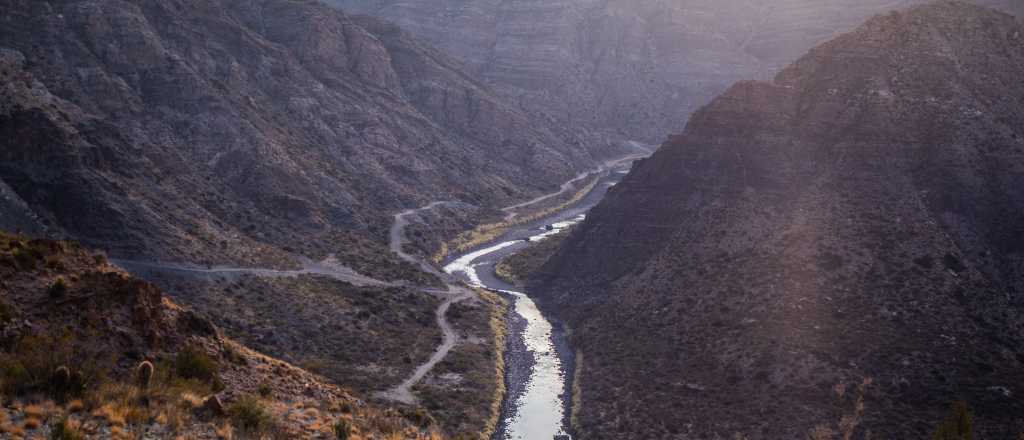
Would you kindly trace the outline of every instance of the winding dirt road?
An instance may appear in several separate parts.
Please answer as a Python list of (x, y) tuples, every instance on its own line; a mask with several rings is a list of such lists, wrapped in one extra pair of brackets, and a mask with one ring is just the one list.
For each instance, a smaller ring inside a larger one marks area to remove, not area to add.
[(286, 278), (304, 275), (318, 275), (328, 277), (360, 287), (395, 287), (403, 284), (380, 280), (361, 274), (349, 267), (326, 260), (319, 262), (308, 260), (302, 262), (303, 268), (295, 270), (282, 270), (263, 268), (251, 268), (220, 266), (205, 267), (187, 264), (115, 259), (111, 259), (111, 262), (132, 272), (148, 271), (174, 272), (199, 275), (228, 276), (236, 276), (249, 275), (268, 278)]
[(419, 266), (424, 271), (439, 276), (443, 277), (442, 273), (424, 260), (409, 254), (405, 253), (403, 247), (408, 241), (405, 236), (404, 231), (409, 224), (408, 217), (419, 214), (421, 212), (431, 210), (439, 206), (446, 205), (453, 205), (458, 203), (451, 201), (436, 201), (420, 208), (410, 209), (399, 213), (394, 216), (394, 221), (389, 231), (389, 245), (391, 251), (403, 260)]
[(417, 400), (411, 389), (423, 379), (428, 372), (437, 364), (445, 358), (458, 341), (458, 336), (446, 317), (447, 312), (451, 305), (471, 298), (476, 294), (470, 290), (459, 286), (449, 285), (449, 291), (431, 291), (435, 293), (441, 293), (447, 296), (446, 300), (439, 306), (436, 312), (437, 322), (443, 333), (443, 340), (428, 361), (418, 366), (412, 375), (396, 387), (380, 394), (384, 398), (408, 404), (415, 404)]
[(404, 211), (394, 215), (394, 222), (389, 232), (389, 244), (391, 251), (405, 261), (419, 265), (424, 271), (435, 275), (442, 279), (447, 286), (447, 290), (425, 289), (425, 292), (441, 295), (445, 298), (436, 311), (436, 320), (443, 334), (443, 340), (434, 353), (427, 361), (416, 368), (411, 376), (394, 388), (378, 395), (384, 398), (408, 404), (414, 404), (417, 400), (411, 390), (434, 366), (444, 359), (450, 351), (458, 343), (458, 335), (447, 319), (447, 312), (451, 305), (472, 298), (476, 293), (461, 285), (456, 279), (440, 271), (426, 261), (404, 252), (403, 247), (407, 240), (405, 236), (405, 229), (410, 223), (408, 218), (421, 212), (430, 210), (443, 205), (457, 203), (449, 201), (435, 201), (423, 207)]
[(574, 188), (576, 183), (590, 176), (603, 173), (623, 163), (646, 157), (650, 155), (650, 150), (643, 153), (639, 153), (621, 158), (607, 161), (597, 168), (589, 171), (582, 172), (574, 178), (564, 183), (559, 190), (552, 193), (546, 194), (525, 202), (505, 207), (500, 210), (507, 213), (504, 219), (506, 221), (514, 219), (518, 214), (515, 210), (530, 206), (561, 195)]

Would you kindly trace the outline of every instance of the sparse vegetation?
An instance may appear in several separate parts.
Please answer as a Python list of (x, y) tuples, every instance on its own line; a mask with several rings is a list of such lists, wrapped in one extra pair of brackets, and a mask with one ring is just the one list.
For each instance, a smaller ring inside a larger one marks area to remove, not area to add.
[(261, 433), (270, 430), (274, 424), (274, 419), (259, 399), (253, 396), (244, 396), (229, 407), (227, 411), (232, 420), (235, 427), (245, 432), (252, 433)]
[[(65, 439), (98, 438), (124, 439), (151, 436), (158, 438), (238, 438), (236, 431), (257, 434), (241, 438), (307, 438), (333, 434), (332, 426), (340, 416), (351, 421), (353, 437), (426, 439), (411, 417), (398, 412), (387, 414), (371, 406), (356, 406), (338, 390), (303, 371), (257, 355), (231, 341), (210, 337), (212, 325), (193, 322), (197, 318), (162, 298), (154, 297), (153, 287), (107, 267), (97, 270), (93, 255), (65, 243), (37, 241), (0, 233), (0, 254), (10, 258), (0, 265), (0, 319), (5, 331), (0, 349), (0, 437)], [(247, 396), (232, 402), (231, 393), (218, 397), (227, 380), (239, 391), (247, 390), (248, 382), (241, 383), (226, 370), (246, 370), (246, 380), (260, 370), (257, 393), (266, 397)], [(12, 255), (13, 249), (23, 249), (26, 256), (39, 251), (38, 261), (60, 261), (61, 265), (48, 264), (47, 270), (27, 277)], [(311, 402), (306, 394), (296, 394), (287, 384), (296, 378), (326, 397), (323, 402)], [(297, 399), (304, 403), (301, 420), (285, 419)], [(66, 297), (73, 284), (76, 300), (52, 301), (49, 296)], [(220, 411), (211, 411), (208, 402), (225, 398)], [(249, 368), (270, 361), (273, 372)], [(375, 431), (376, 425), (389, 427), (387, 432)], [(34, 324), (29, 329), (21, 326), (22, 321)], [(51, 295), (56, 286), (64, 293)]]
[(179, 377), (186, 379), (193, 379), (208, 383), (216, 383), (220, 367), (217, 361), (201, 349), (194, 346), (188, 346), (176, 355), (174, 366), (175, 372)]
[(973, 440), (974, 436), (973, 433), (974, 415), (965, 401), (958, 401), (951, 405), (950, 412), (945, 420), (941, 423), (932, 436), (932, 440)]
[(570, 229), (559, 233), (539, 242), (534, 243), (522, 251), (513, 254), (501, 260), (495, 267), (495, 274), (504, 281), (518, 286), (548, 261), (572, 230)]
[(45, 264), (46, 268), (53, 270), (64, 270), (64, 265), (62, 259), (60, 255), (51, 255), (45, 258)]
[(73, 421), (65, 417), (53, 426), (49, 438), (51, 440), (83, 440), (85, 437), (80, 428), (80, 423), (76, 421)]
[[(63, 399), (64, 397), (78, 395), (84, 387), (86, 380), (81, 370), (72, 371), (66, 366), (75, 356), (70, 334), (57, 336), (47, 335), (33, 335), (20, 338), (14, 345), (14, 349), (6, 356), (0, 357), (0, 392), (14, 396), (19, 396), (34, 392), (41, 392)], [(87, 355), (79, 359), (79, 368), (90, 368), (92, 361)]]
[(558, 205), (527, 214), (517, 216), (510, 220), (503, 220), (498, 222), (481, 225), (469, 231), (462, 233), (447, 243), (443, 243), (441, 247), (432, 258), (434, 262), (439, 263), (444, 260), (451, 251), (462, 252), (496, 239), (507, 231), (511, 227), (528, 223), (546, 217), (562, 210), (580, 201), (593, 190), (599, 181), (599, 177), (592, 177), (589, 183), (575, 193), (573, 197)]
[(12, 256), (18, 269), (26, 271), (31, 271), (36, 269), (38, 261), (41, 255), (35, 248), (26, 248), (20, 245), (13, 248)]
[(48, 290), (48, 293), (50, 297), (55, 299), (63, 297), (67, 293), (69, 289), (68, 285), (66, 281), (63, 277), (58, 277), (51, 285)]
[(494, 375), (495, 385), (490, 407), (490, 416), (481, 433), (481, 438), (490, 438), (494, 435), (501, 417), (501, 406), (507, 392), (505, 381), (505, 350), (507, 346), (508, 330), (505, 320), (508, 312), (509, 304), (497, 294), (484, 290), (477, 290), (480, 295), (488, 304), (491, 310), (489, 324), (494, 337)]
[(470, 438), (490, 438), (499, 423), (501, 404), (505, 396), (504, 357), (506, 331), (505, 320), (508, 305), (500, 296), (491, 292), (477, 290), (480, 301), (467, 301), (453, 305), (448, 314), (452, 325), (469, 335), (475, 342), (460, 344), (449, 353), (414, 390), (427, 413), (410, 412), (406, 417), (424, 428), (433, 424), (432, 420), (437, 419), (437, 426), (452, 435), (463, 434)]
[(17, 315), (15, 309), (11, 306), (5, 303), (0, 302), (0, 324), (6, 323), (14, 319)]
[(352, 427), (351, 422), (347, 419), (341, 417), (333, 426), (333, 430), (335, 437), (339, 440), (348, 440), (351, 435)]
[(272, 389), (269, 384), (264, 382), (259, 385), (258, 389), (258, 393), (261, 397), (266, 398), (271, 397), (272, 393)]
[(840, 383), (834, 386), (833, 390), (839, 403), (843, 405), (850, 404), (849, 408), (842, 414), (837, 424), (820, 424), (811, 429), (807, 436), (811, 440), (852, 440), (857, 429), (862, 421), (866, 407), (865, 398), (868, 388), (873, 384), (873, 378), (865, 378), (857, 385), (855, 394), (850, 402), (846, 383)]

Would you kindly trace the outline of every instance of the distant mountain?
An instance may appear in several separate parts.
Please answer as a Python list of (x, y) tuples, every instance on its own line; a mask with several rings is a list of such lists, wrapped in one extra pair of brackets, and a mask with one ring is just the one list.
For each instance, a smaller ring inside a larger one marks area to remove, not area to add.
[[(738, 432), (750, 439), (807, 438), (812, 428), (837, 430), (844, 415), (856, 425), (857, 438), (929, 438), (953, 401), (965, 400), (976, 414), (977, 438), (1018, 438), (1024, 423), (1024, 235), (1024, 26), (1009, 15), (964, 3), (942, 2), (874, 17), (860, 28), (814, 49), (769, 82), (740, 82), (695, 114), (685, 130), (634, 169), (566, 240), (532, 285), (544, 308), (572, 327), (572, 342), (580, 351), (578, 426), (581, 439), (732, 438)], [(868, 377), (861, 415), (857, 410), (858, 388)]]
[(0, 27), (0, 197), (0, 226), (64, 233), (122, 256), (192, 261), (280, 262), (282, 250), (320, 256), (372, 240), (385, 252), (384, 239), (393, 212), (435, 200), (459, 200), (487, 207), (501, 206), (557, 186), (615, 150), (594, 136), (567, 128), (533, 112), (525, 112), (465, 72), (457, 62), (387, 24), (363, 18), (357, 21), (316, 1), (165, 0), (83, 0), (52, 2), (3, 0)]
[[(441, 0), (419, 1), (395, 0), (323, 0), (353, 13), (368, 14), (389, 20), (465, 61), (471, 70), (500, 89), (519, 97), (522, 103), (575, 126), (594, 125), (619, 136), (660, 144), (669, 133), (680, 132), (691, 113), (740, 79), (767, 79), (812, 47), (855, 27), (874, 14), (924, 2), (920, 0), (553, 0)], [(999, 7), (1016, 14), (1024, 14), (1024, 2), (1013, 0), (975, 0), (979, 4)]]

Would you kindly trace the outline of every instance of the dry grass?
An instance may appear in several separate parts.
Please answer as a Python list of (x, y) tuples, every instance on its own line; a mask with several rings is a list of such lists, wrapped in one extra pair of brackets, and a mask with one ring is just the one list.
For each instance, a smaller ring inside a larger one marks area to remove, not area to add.
[(581, 379), (584, 362), (583, 352), (577, 349), (574, 359), (575, 366), (573, 373), (571, 410), (570, 423), (573, 428), (579, 433), (580, 427), (579, 415), (582, 410), (583, 401), (582, 394)]
[[(0, 323), (5, 323), (31, 312), (41, 331), (24, 333), (0, 351), (0, 439), (14, 439), (53, 433), (50, 438), (65, 440), (88, 438), (136, 439), (143, 436), (159, 438), (226, 438), (247, 437), (226, 418), (204, 409), (205, 400), (229, 379), (238, 393), (250, 391), (248, 382), (237, 383), (238, 376), (265, 372), (258, 369), (247, 371), (245, 362), (236, 361), (236, 356), (209, 347), (218, 345), (204, 336), (188, 334), (193, 347), (180, 350), (175, 357), (164, 356), (141, 375), (138, 369), (122, 369), (120, 345), (105, 343), (110, 336), (106, 327), (85, 325), (85, 330), (66, 325), (63, 315), (21, 310), (9, 304), (11, 298), (21, 301), (18, 305), (33, 304), (31, 295), (62, 312), (74, 313), (72, 301), (53, 301), (48, 295), (74, 299), (81, 293), (89, 293), (93, 282), (110, 281), (114, 287), (102, 283), (102, 291), (115, 290), (131, 278), (117, 271), (115, 279), (86, 279), (82, 273), (112, 274), (97, 271), (90, 256), (84, 253), (53, 256), (67, 245), (41, 240), (29, 240), (0, 233), (0, 267), (6, 274), (13, 268), (18, 278), (0, 280)], [(431, 438), (398, 412), (374, 409), (357, 404), (334, 388), (321, 384), (329, 400), (323, 403), (293, 394), (292, 376), (309, 380), (305, 373), (292, 369), (270, 372), (266, 379), (267, 397), (286, 399), (261, 401), (258, 411), (235, 411), (237, 425), (260, 431), (272, 424), (274, 431), (262, 433), (256, 438), (333, 438), (331, 428), (337, 417), (356, 417), (353, 430), (364, 439), (401, 438)], [(296, 424), (278, 424), (281, 414), (295, 407)], [(46, 287), (61, 284), (60, 292), (48, 292)], [(26, 271), (40, 269), (45, 265), (49, 268), (24, 277)], [(114, 317), (132, 309), (109, 311)], [(164, 298), (162, 307), (177, 307)], [(115, 298), (111, 308), (124, 303)], [(53, 280), (66, 280), (66, 286)], [(227, 408), (238, 407), (238, 401)], [(40, 402), (40, 398), (54, 399)]]
[(274, 416), (269, 412), (264, 402), (255, 396), (243, 396), (228, 408), (228, 413), (232, 420), (234, 427), (246, 433), (259, 435), (274, 430), (278, 422)]
[(47, 414), (47, 413), (43, 406), (36, 404), (26, 406), (23, 410), (23, 413), (28, 417), (32, 418), (43, 419)]
[(505, 319), (507, 313), (508, 303), (498, 295), (489, 291), (478, 289), (478, 294), (489, 306), (491, 311), (489, 324), (494, 335), (495, 369), (496, 387), (490, 409), (490, 415), (479, 437), (487, 440), (493, 436), (501, 417), (501, 406), (507, 392), (505, 384), (505, 369), (504, 358), (508, 332)]
[[(843, 414), (836, 425), (828, 424), (820, 424), (811, 429), (808, 433), (809, 440), (852, 440), (857, 428), (862, 421), (866, 407), (864, 399), (868, 388), (872, 385), (873, 379), (869, 377), (863, 379), (856, 389), (856, 394), (853, 398), (849, 411)], [(846, 403), (848, 390), (845, 384), (839, 383), (833, 389), (840, 403)], [(871, 437), (869, 432), (866, 437)]]
[(23, 425), (24, 430), (33, 430), (38, 429), (42, 426), (42, 422), (39, 418), (29, 417), (24, 420)]
[(121, 436), (132, 435), (132, 426), (155, 424), (163, 426), (171, 433), (176, 433), (193, 423), (196, 411), (202, 406), (203, 400), (200, 396), (212, 393), (211, 385), (195, 380), (185, 380), (174, 376), (168, 367), (163, 367), (148, 388), (142, 388), (135, 383), (105, 382), (89, 392), (83, 401), (69, 403), (69, 412), (72, 407), (84, 409), (91, 408), (89, 413), (92, 418), (99, 420), (122, 432)]
[(224, 424), (217, 428), (215, 432), (218, 439), (225, 440), (232, 440), (234, 436), (234, 430), (232, 426), (228, 423), (224, 423)]
[(73, 420), (65, 418), (53, 425), (51, 429), (50, 440), (83, 440), (85, 436), (81, 429), (81, 422), (77, 420)]
[(10, 421), (0, 424), (0, 433), (4, 433), (9, 434), (14, 437), (18, 437), (19, 438), (25, 436), (25, 431), (23, 428), (13, 425)]

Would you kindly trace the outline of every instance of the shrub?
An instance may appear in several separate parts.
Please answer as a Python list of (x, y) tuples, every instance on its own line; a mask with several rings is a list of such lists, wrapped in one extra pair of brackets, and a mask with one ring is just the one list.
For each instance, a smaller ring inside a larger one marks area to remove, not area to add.
[(0, 357), (0, 391), (13, 395), (21, 395), (31, 392), (39, 392), (52, 389), (51, 383), (54, 374), (58, 367), (66, 363), (62, 361), (71, 357), (70, 340), (68, 336), (34, 335), (22, 337), (15, 342), (12, 352), (7, 355)]
[(11, 360), (0, 366), (0, 390), (5, 394), (16, 395), (20, 395), (24, 394), (32, 389), (34, 385), (34, 379), (26, 366), (22, 363), (16, 360)]
[(234, 364), (239, 365), (246, 365), (247, 363), (245, 358), (234, 346), (230, 345), (225, 345), (222, 351), (224, 359)]
[(436, 423), (435, 419), (423, 408), (417, 408), (406, 415), (408, 419), (412, 420), (416, 425), (422, 428), (426, 428), (431, 426)]
[(13, 251), (12, 255), (17, 265), (18, 269), (22, 270), (31, 271), (36, 269), (38, 261), (40, 257), (39, 253), (33, 248), (16, 247)]
[(200, 349), (196, 347), (186, 347), (176, 356), (174, 368), (177, 376), (186, 379), (193, 379), (213, 384), (218, 380), (219, 365), (217, 361)]
[(45, 258), (45, 266), (50, 269), (55, 270), (61, 270), (66, 269), (62, 259), (59, 255), (52, 255)]
[(967, 403), (963, 401), (955, 402), (951, 407), (950, 412), (946, 419), (941, 423), (932, 436), (933, 440), (973, 440), (973, 424), (974, 416)]
[(17, 262), (13, 256), (9, 254), (0, 254), (0, 267), (6, 266), (13, 269), (18, 269), (19, 267)]
[(258, 390), (258, 394), (262, 397), (266, 398), (271, 396), (272, 392), (272, 390), (269, 384), (265, 382), (260, 384)]
[(0, 324), (6, 323), (14, 319), (17, 315), (17, 314), (14, 308), (6, 303), (0, 302)]
[(63, 277), (58, 277), (54, 282), (48, 289), (48, 293), (51, 298), (61, 298), (68, 292), (69, 288), (67, 283)]
[(272, 417), (257, 398), (252, 396), (246, 396), (241, 398), (229, 407), (227, 412), (236, 427), (244, 431), (251, 432), (263, 432), (269, 430), (273, 425), (273, 421)]
[(352, 428), (351, 423), (349, 420), (342, 418), (337, 421), (333, 426), (333, 430), (337, 439), (340, 440), (348, 440), (350, 437)]
[(51, 440), (83, 440), (85, 437), (79, 428), (79, 424), (68, 419), (64, 418), (58, 423), (53, 426), (49, 438)]

